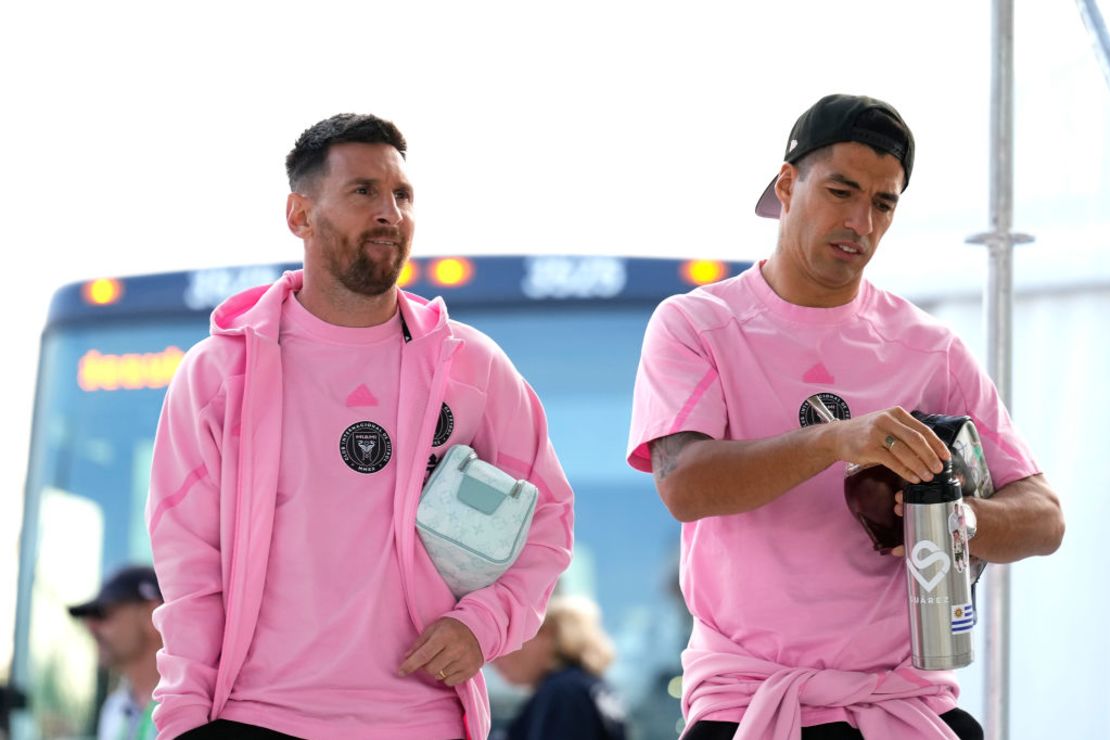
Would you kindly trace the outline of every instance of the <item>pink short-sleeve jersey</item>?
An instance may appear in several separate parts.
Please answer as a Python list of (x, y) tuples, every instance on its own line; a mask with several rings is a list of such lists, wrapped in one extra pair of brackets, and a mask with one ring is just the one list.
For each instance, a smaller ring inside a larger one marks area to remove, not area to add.
[[(664, 300), (648, 325), (637, 375), (627, 461), (638, 470), (651, 472), (650, 441), (678, 432), (696, 431), (717, 439), (757, 439), (780, 435), (816, 421), (805, 400), (817, 393), (841, 419), (899, 405), (908, 410), (971, 415), (982, 437), (995, 487), (1040, 472), (988, 380), (965, 347), (949, 330), (906, 301), (863, 282), (855, 301), (829, 309), (800, 307), (784, 301), (768, 286), (758, 264), (737, 277)], [(730, 643), (730, 653), (780, 666), (862, 672), (888, 671), (905, 663), (910, 651), (902, 560), (878, 554), (844, 504), (843, 464), (836, 464), (757, 510), (735, 515), (710, 517), (683, 525), (680, 579), (686, 603), (698, 625)], [(842, 710), (802, 706), (805, 725), (847, 719)], [(744, 710), (736, 707), (700, 718), (738, 721)], [(924, 681), (951, 682), (951, 676), (921, 672)], [(686, 696), (683, 703), (696, 711), (697, 697)]]

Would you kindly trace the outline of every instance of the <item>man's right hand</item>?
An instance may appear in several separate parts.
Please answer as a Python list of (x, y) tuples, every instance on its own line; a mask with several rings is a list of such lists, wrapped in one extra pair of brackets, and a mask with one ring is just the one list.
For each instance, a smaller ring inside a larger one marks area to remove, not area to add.
[(861, 465), (882, 464), (911, 483), (931, 480), (933, 476), (943, 470), (943, 462), (951, 457), (947, 447), (930, 428), (899, 406), (827, 425), (825, 431), (833, 435), (835, 456), (840, 460)]
[(856, 418), (801, 428), (775, 437), (751, 440), (716, 440), (696, 432), (679, 432), (650, 442), (655, 483), (665, 505), (679, 521), (689, 522), (708, 516), (738, 514), (764, 505), (839, 461), (863, 465), (882, 464), (912, 483), (930, 479), (943, 469), (942, 461), (951, 457), (948, 449), (930, 429), (899, 406)]

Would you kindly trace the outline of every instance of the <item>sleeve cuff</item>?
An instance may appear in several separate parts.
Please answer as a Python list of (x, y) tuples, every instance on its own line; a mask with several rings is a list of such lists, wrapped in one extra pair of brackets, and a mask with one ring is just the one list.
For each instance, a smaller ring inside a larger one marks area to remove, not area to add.
[(167, 719), (164, 715), (156, 717), (156, 725), (158, 729), (158, 738), (163, 739), (176, 738), (192, 730), (206, 725), (209, 721), (209, 708), (198, 704), (179, 708), (172, 711), (172, 716)]
[(488, 620), (483, 620), (473, 609), (457, 608), (443, 615), (461, 622), (468, 628), (478, 641), (484, 662), (488, 662), (498, 657), (495, 652), (499, 643), (495, 631), (488, 626)]

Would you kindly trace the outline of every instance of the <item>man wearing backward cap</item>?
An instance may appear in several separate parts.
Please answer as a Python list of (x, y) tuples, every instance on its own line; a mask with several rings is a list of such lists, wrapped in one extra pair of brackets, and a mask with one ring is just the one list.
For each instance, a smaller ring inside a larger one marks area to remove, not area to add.
[[(1007, 562), (1055, 551), (1065, 529), (1058, 499), (1045, 480), (989, 380), (960, 339), (912, 304), (865, 281), (862, 274), (889, 226), (913, 168), (914, 138), (895, 108), (875, 98), (830, 94), (801, 115), (790, 134), (781, 170), (758, 202), (757, 214), (781, 220), (777, 246), (771, 255), (739, 276), (663, 301), (647, 328), (636, 385), (627, 461), (635, 468), (652, 472), (662, 500), (683, 524), (681, 586), (695, 623), (684, 659), (683, 704), (688, 740), (724, 738), (982, 738), (982, 728), (957, 706), (958, 688), (953, 673), (912, 668), (901, 547), (890, 557), (877, 555), (845, 504), (841, 462), (884, 465), (909, 482), (929, 481), (951, 455), (943, 442), (908, 410), (971, 416), (980, 434), (997, 494), (968, 503), (979, 524), (970, 553), (986, 561)], [(839, 420), (819, 425), (809, 398), (816, 394)]]

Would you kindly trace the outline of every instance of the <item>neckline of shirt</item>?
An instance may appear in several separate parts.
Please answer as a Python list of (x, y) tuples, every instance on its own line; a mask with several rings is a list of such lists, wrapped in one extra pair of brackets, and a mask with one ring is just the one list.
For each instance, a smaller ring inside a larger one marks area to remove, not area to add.
[(749, 283), (761, 302), (770, 309), (773, 314), (795, 323), (818, 325), (832, 325), (842, 323), (854, 318), (864, 310), (871, 293), (871, 285), (865, 280), (861, 280), (859, 289), (853, 300), (843, 305), (831, 307), (814, 307), (800, 306), (786, 301), (775, 292), (762, 273), (764, 260), (754, 264), (750, 270)]
[(322, 320), (307, 310), (297, 298), (295, 293), (291, 293), (285, 302), (284, 317), (288, 319), (288, 325), (283, 321), (282, 332), (288, 331), (331, 343), (362, 346), (401, 338), (401, 320), (399, 306), (391, 318), (381, 324), (365, 327), (350, 327), (334, 325)]

